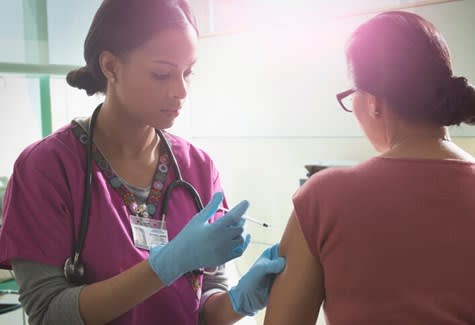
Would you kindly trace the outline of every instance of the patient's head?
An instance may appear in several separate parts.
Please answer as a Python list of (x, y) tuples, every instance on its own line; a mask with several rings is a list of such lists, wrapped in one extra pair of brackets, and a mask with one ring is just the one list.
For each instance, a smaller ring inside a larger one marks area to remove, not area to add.
[(392, 11), (379, 14), (357, 28), (353, 33), (349, 40), (346, 51), (348, 67), (355, 89), (374, 95), (379, 100), (387, 105), (397, 116), (412, 122), (444, 126), (456, 124), (463, 122), (475, 124), (475, 90), (464, 77), (453, 77), (448, 47), (443, 37), (430, 22), (413, 13)]

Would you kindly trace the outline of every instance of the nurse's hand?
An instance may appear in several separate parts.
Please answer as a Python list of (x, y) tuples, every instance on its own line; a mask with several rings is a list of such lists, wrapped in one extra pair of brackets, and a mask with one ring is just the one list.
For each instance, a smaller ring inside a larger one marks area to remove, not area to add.
[(240, 280), (237, 285), (229, 290), (228, 293), (234, 311), (243, 314), (251, 316), (255, 315), (257, 311), (265, 307), (267, 303), (269, 294), (276, 275), (283, 271), (286, 262), (284, 258), (279, 255), (279, 245), (277, 244), (266, 249), (249, 270)]
[(194, 216), (175, 238), (165, 245), (157, 246), (152, 248), (148, 259), (150, 266), (164, 284), (168, 285), (187, 272), (204, 267), (215, 267), (242, 255), (249, 243), (251, 236), (244, 233), (244, 221), (243, 216), (249, 206), (248, 201), (242, 201), (222, 217), (210, 224), (207, 220), (214, 216), (224, 197), (222, 193), (216, 193), (208, 204), (201, 212)]

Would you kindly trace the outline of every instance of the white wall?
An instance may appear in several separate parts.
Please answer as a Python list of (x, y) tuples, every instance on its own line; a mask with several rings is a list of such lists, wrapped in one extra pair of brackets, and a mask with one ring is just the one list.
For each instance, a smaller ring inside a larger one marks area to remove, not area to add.
[[(344, 44), (352, 30), (370, 16), (362, 16), (336, 19), (330, 16), (325, 17), (320, 13), (315, 13), (320, 18), (310, 21), (303, 19), (302, 23), (297, 25), (271, 27), (264, 25), (257, 31), (217, 36), (201, 39), (199, 57), (190, 101), (192, 112), (190, 129), (193, 137), (334, 137), (363, 136), (350, 114), (342, 114), (334, 95), (348, 88), (344, 55)], [(475, 78), (475, 67), (471, 59), (475, 53), (475, 23), (471, 16), (475, 9), (475, 1), (471, 0), (418, 8), (414, 11), (428, 18), (438, 26), (448, 41), (454, 62), (454, 74), (464, 75), (474, 82)], [(464, 127), (453, 131), (459, 135), (475, 135), (475, 128)]]
[(32, 142), (41, 138), (40, 101), (38, 79), (11, 75), (0, 75), (0, 138), (1, 143), (0, 176), (9, 176), (13, 169), (13, 163), (23, 148)]

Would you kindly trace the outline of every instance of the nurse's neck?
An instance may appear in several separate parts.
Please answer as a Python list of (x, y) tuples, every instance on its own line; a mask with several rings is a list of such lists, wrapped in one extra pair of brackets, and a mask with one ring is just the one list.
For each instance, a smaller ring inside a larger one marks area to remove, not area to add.
[(96, 125), (94, 131), (94, 141), (101, 151), (108, 154), (108, 156), (112, 155), (116, 158), (131, 159), (138, 159), (145, 156), (154, 155), (156, 147), (158, 143), (158, 138), (154, 129), (149, 126), (145, 126), (138, 121), (125, 110), (114, 103), (106, 97), (106, 99), (97, 118)]

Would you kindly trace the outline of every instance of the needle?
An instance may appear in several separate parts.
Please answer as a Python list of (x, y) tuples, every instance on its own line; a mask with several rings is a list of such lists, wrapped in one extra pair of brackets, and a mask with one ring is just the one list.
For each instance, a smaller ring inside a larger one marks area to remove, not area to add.
[[(272, 228), (274, 227), (269, 224), (254, 218), (250, 217), (246, 215), (244, 215), (243, 218), (244, 219), (256, 224), (260, 225), (267, 228)], [(229, 212), (229, 209), (228, 209), (221, 207), (219, 209), (220, 211)]]

